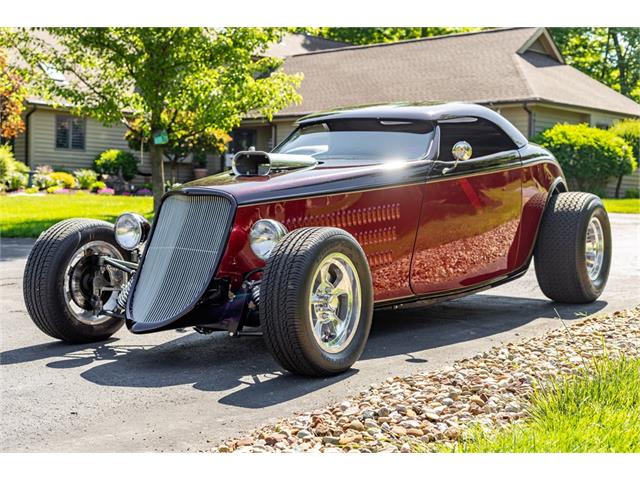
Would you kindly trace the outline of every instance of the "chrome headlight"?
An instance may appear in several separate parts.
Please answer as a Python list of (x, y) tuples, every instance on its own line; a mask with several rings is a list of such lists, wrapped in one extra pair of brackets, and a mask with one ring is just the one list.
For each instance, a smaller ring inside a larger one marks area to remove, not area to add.
[(134, 250), (146, 241), (150, 230), (150, 224), (145, 218), (138, 214), (134, 213), (126, 213), (119, 216), (116, 221), (114, 231), (116, 241), (124, 250)]
[(264, 219), (256, 222), (251, 228), (249, 234), (249, 240), (252, 251), (257, 257), (263, 260), (267, 259), (276, 245), (288, 231), (285, 226), (274, 220), (268, 219)]

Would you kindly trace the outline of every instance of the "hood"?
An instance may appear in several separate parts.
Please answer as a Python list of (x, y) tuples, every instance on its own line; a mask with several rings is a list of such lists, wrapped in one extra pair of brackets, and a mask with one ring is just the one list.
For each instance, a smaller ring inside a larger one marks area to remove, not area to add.
[(287, 199), (380, 188), (394, 185), (409, 184), (424, 181), (433, 163), (429, 160), (399, 161), (388, 162), (382, 161), (371, 161), (364, 164), (346, 160), (333, 160), (310, 167), (293, 170), (274, 172), (264, 176), (239, 176), (230, 171), (225, 172), (186, 183), (178, 189), (188, 194), (214, 194), (218, 192), (232, 196), (238, 205), (242, 205)]

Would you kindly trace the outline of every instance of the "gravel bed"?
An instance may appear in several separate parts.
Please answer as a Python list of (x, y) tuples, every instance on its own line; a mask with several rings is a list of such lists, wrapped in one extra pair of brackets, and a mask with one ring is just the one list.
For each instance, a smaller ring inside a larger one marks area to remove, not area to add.
[(454, 445), (471, 426), (490, 429), (521, 421), (527, 416), (526, 405), (535, 385), (567, 375), (576, 374), (589, 365), (590, 359), (605, 354), (612, 356), (623, 354), (632, 357), (640, 357), (640, 306), (629, 310), (587, 318), (566, 326), (559, 322), (560, 328), (523, 342), (506, 344), (471, 358), (459, 361), (452, 366), (421, 374), (387, 378), (384, 382), (370, 385), (369, 389), (340, 403), (285, 419), (257, 430), (244, 437), (229, 440), (214, 448), (213, 452), (409, 452), (416, 449), (429, 450), (443, 444)]

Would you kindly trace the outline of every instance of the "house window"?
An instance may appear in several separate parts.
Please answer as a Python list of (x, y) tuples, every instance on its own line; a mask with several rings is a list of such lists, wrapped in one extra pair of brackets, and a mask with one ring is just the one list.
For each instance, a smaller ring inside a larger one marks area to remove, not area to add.
[(85, 150), (85, 128), (86, 124), (85, 119), (64, 115), (56, 115), (55, 140), (55, 147), (61, 149), (68, 149)]

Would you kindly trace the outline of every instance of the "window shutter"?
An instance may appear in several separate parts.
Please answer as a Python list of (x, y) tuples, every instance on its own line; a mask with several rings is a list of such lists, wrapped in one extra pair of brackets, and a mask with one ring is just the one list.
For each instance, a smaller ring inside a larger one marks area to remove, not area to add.
[(71, 123), (72, 127), (71, 132), (71, 149), (85, 149), (85, 119), (74, 118)]
[(70, 124), (69, 117), (60, 115), (56, 115), (56, 129), (55, 148), (69, 148), (69, 138)]

